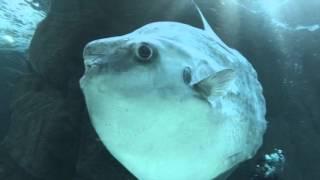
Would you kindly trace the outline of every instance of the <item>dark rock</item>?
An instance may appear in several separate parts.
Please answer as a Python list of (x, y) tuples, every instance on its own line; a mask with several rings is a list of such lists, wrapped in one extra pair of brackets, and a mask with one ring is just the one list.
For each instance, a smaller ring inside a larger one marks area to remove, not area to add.
[(0, 141), (2, 140), (4, 136), (7, 132), (10, 122), (10, 109), (8, 105), (11, 99), (12, 94), (15, 82), (17, 79), (21, 74), (22, 73), (26, 71), (26, 65), (24, 62), (26, 58), (25, 53), (21, 52), (9, 51), (0, 51), (0, 85), (1, 89), (0, 94), (0, 103), (1, 101), (0, 108)]

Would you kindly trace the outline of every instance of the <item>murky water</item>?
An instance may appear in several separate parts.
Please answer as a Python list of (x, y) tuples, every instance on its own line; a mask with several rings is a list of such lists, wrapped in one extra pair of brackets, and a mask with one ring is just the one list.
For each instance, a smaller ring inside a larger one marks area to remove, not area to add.
[[(68, 1), (58, 0), (50, 2), (46, 0), (0, 0), (0, 138), (3, 142), (0, 147), (0, 180), (42, 179), (91, 180), (112, 179), (116, 180), (135, 179), (124, 167), (110, 155), (99, 139), (90, 123), (78, 82), (83, 72), (82, 50), (85, 44), (95, 39), (126, 34), (150, 22), (159, 21), (177, 21), (201, 28), (201, 21), (192, 3), (187, 0), (118, 1), (114, 0), (108, 1), (94, 0), (90, 1), (72, 0)], [(305, 1), (301, 0), (264, 1), (216, 0), (198, 0), (196, 2), (214, 30), (227, 45), (237, 50), (247, 58), (257, 71), (258, 77), (263, 87), (266, 100), (268, 125), (262, 147), (252, 159), (244, 162), (236, 168), (228, 179), (235, 180), (274, 179), (289, 180), (320, 180), (320, 155), (320, 72), (320, 45), (320, 2), (316, 0)]]

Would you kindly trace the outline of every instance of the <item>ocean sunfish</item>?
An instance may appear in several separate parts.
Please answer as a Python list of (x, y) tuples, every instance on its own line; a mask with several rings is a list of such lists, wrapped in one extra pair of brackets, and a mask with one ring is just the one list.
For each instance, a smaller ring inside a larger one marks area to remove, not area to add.
[(104, 145), (118, 161), (140, 180), (201, 180), (222, 179), (220, 174), (225, 174), (235, 168), (239, 163), (252, 157), (261, 145), (266, 126), (265, 115), (266, 108), (261, 86), (257, 79), (257, 74), (251, 65), (241, 54), (225, 45), (210, 27), (198, 8), (204, 25), (204, 30), (176, 22), (157, 22), (146, 25), (126, 35), (95, 40), (87, 44), (84, 50), (84, 56), (85, 72), (80, 82), (92, 124)]

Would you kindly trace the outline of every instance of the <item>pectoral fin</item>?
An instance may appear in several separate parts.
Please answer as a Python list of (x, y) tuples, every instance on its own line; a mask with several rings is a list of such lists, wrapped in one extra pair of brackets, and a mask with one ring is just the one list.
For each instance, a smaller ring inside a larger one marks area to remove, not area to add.
[(204, 79), (193, 85), (194, 90), (198, 92), (201, 96), (206, 98), (210, 96), (221, 96), (225, 92), (232, 81), (235, 77), (235, 71), (231, 69), (225, 69), (215, 73)]

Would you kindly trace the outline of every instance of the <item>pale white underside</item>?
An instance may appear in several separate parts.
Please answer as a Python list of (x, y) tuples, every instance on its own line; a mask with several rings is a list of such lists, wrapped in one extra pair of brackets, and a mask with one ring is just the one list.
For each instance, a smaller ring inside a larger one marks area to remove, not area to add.
[[(91, 116), (92, 122), (101, 140), (112, 154), (130, 171), (141, 180), (209, 180), (215, 177), (229, 169), (234, 165), (243, 160), (247, 156), (245, 143), (248, 130), (248, 124), (240, 122), (238, 118), (219, 113), (214, 111), (206, 101), (194, 97), (186, 98), (171, 96), (165, 98), (160, 96), (157, 91), (148, 93), (144, 96), (136, 97), (126, 97), (111, 88), (99, 88), (101, 81), (92, 81), (90, 87), (84, 89), (88, 109)], [(108, 81), (108, 87), (116, 87), (119, 82), (114, 82)]]

